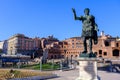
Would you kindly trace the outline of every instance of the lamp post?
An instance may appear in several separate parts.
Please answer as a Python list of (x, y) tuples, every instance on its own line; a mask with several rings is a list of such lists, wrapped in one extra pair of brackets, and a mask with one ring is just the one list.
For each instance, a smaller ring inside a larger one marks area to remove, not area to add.
[(72, 63), (72, 59), (73, 55), (71, 55), (71, 65)]
[(40, 71), (42, 71), (42, 57), (40, 57)]
[(18, 55), (18, 61), (19, 59), (18, 64), (18, 69), (20, 69), (21, 62), (20, 64), (21, 61), (20, 60), (20, 55)]
[(20, 56), (19, 59), (19, 63), (18, 61), (19, 65), (18, 63), (18, 69), (20, 69), (20, 63), (21, 65), (20, 60)]
[(63, 69), (63, 64), (62, 66), (63, 62), (61, 59), (60, 64), (60, 71), (64, 70)]
[(54, 71), (54, 59), (52, 59), (52, 68)]

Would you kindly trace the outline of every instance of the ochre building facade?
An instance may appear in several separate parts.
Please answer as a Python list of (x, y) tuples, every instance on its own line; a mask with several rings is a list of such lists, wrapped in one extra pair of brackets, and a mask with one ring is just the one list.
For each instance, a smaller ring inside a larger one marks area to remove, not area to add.
[[(81, 37), (74, 37), (60, 41), (52, 36), (48, 36), (47, 38), (37, 38), (39, 37), (31, 38), (24, 36), (26, 35), (21, 34), (18, 34), (14, 35), (7, 40), (7, 47), (4, 48), (7, 50), (7, 54), (11, 55), (20, 54), (27, 55), (31, 55), (36, 57), (40, 57), (41, 56), (45, 53), (48, 58), (49, 59), (53, 59), (64, 58), (68, 57), (69, 58), (75, 58), (79, 57), (79, 56), (83, 50), (83, 41)], [(93, 44), (93, 52), (98, 56), (96, 57), (108, 58), (106, 59), (116, 58), (120, 58), (120, 38), (116, 37), (113, 37), (109, 35), (104, 35), (106, 34), (102, 33), (101, 34), (98, 38), (98, 44), (96, 45)], [(89, 45), (87, 45), (88, 47), (89, 49)], [(43, 51), (45, 50), (46, 52)]]
[[(60, 42), (56, 42), (56, 44), (54, 43), (48, 45), (54, 45), (52, 44), (56, 45), (51, 47), (47, 49), (50, 51), (48, 52), (49, 56), (47, 57), (52, 58), (61, 58), (65, 57), (72, 58), (70, 57), (75, 58), (79, 57), (79, 56), (83, 50), (83, 41), (81, 37), (74, 37), (70, 38)], [(93, 44), (93, 51), (97, 56), (98, 57), (109, 59), (114, 59), (118, 58), (116, 59), (120, 58), (120, 39), (117, 37), (113, 37), (109, 35), (106, 35), (102, 34), (102, 35), (98, 37), (98, 44), (96, 45)], [(89, 45), (87, 45), (88, 47), (89, 49)]]

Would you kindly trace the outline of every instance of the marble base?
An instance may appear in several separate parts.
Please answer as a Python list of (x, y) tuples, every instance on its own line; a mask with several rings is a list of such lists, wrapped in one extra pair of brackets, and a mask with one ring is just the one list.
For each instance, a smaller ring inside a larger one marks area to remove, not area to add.
[(77, 61), (79, 61), (79, 77), (75, 80), (98, 80), (97, 75), (98, 77), (97, 70), (97, 63), (98, 59), (96, 58), (78, 58)]

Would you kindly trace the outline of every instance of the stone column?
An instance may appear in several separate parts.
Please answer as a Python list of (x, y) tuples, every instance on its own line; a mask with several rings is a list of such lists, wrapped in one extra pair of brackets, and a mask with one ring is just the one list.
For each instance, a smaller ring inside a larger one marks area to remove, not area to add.
[(79, 62), (79, 77), (75, 80), (98, 80), (97, 75), (98, 77), (97, 70), (97, 63), (98, 59), (96, 58), (79, 58), (77, 59)]

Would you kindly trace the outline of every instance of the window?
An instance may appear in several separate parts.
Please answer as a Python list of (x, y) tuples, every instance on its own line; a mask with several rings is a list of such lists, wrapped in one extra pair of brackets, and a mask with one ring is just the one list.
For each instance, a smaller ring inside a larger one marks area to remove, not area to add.
[(73, 55), (70, 56), (73, 57)]
[(102, 54), (102, 50), (99, 50), (99, 54)]
[(74, 46), (71, 47), (74, 48)]
[(74, 56), (77, 57), (77, 55)]
[(107, 52), (104, 52), (104, 56), (107, 56)]
[(110, 46), (110, 43), (108, 41), (104, 41), (105, 46)]
[(102, 59), (102, 56), (98, 56), (101, 57)]
[(71, 41), (74, 42), (74, 40)]
[(51, 59), (53, 59), (53, 55), (51, 55)]
[(57, 55), (54, 55), (55, 60), (57, 57)]
[(60, 56), (63, 58), (64, 58), (64, 55)]
[(66, 53), (66, 50), (64, 50), (64, 53)]
[(114, 51), (113, 49), (113, 56), (119, 56), (119, 50), (115, 49)]
[(95, 52), (95, 55), (97, 55), (97, 52)]
[(116, 43), (116, 47), (119, 47), (119, 43)]

